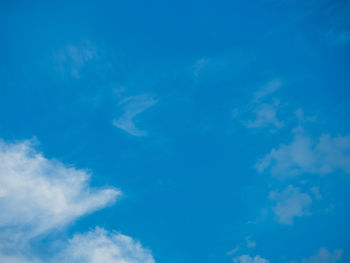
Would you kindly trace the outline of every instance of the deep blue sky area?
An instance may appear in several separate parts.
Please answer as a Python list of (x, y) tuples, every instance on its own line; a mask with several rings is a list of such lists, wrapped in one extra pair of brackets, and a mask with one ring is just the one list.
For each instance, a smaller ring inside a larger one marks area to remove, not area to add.
[(219, 263), (323, 263), (350, 262), (349, 200), (350, 170), (350, 2), (345, 0), (293, 1), (289, 0), (227, 1), (106, 1), (32, 1), (2, 0), (0, 7), (0, 211), (0, 261), (4, 263), (50, 262), (85, 263)]

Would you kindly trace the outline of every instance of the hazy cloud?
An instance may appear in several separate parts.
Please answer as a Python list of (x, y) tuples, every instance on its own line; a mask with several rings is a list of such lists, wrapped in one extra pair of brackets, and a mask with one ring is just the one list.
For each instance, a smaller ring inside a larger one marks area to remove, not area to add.
[(272, 151), (257, 162), (256, 167), (260, 173), (264, 171), (269, 170), (274, 176), (282, 177), (295, 176), (302, 173), (328, 174), (338, 170), (342, 171), (346, 173), (350, 173), (350, 135), (333, 137), (326, 134), (321, 135), (318, 139), (313, 139), (300, 129), (297, 129), (294, 133), (293, 141), (289, 144), (280, 144), (278, 148), (270, 150)]
[(339, 249), (335, 250), (334, 251), (333, 253), (329, 252), (326, 248), (321, 248), (316, 255), (312, 256), (311, 257), (302, 259), (301, 263), (334, 263), (338, 262), (341, 258), (343, 253), (343, 250)]
[(275, 92), (280, 88), (282, 84), (280, 80), (278, 79), (273, 79), (267, 83), (261, 88), (256, 92), (254, 94), (254, 102), (257, 102), (269, 95), (270, 95)]
[(147, 132), (143, 130), (138, 128), (135, 123), (137, 116), (149, 108), (157, 103), (157, 100), (152, 96), (145, 94), (139, 95), (126, 98), (126, 99), (122, 100), (121, 104), (123, 105), (123, 114), (117, 119), (113, 120), (113, 125), (117, 127), (134, 136), (146, 136)]
[(247, 121), (246, 126), (248, 128), (260, 128), (268, 126), (273, 126), (276, 128), (280, 128), (283, 126), (283, 122), (278, 120), (277, 115), (278, 102), (271, 104), (261, 104), (256, 107), (253, 111), (255, 118), (256, 119)]
[(275, 79), (262, 86), (258, 91), (254, 93), (252, 101), (248, 105), (247, 109), (234, 109), (232, 113), (232, 117), (236, 119), (241, 119), (241, 121), (245, 127), (253, 129), (260, 128), (273, 128), (271, 131), (281, 128), (285, 124), (278, 119), (278, 110), (280, 106), (280, 101), (276, 98), (270, 96), (274, 93), (279, 89), (281, 85), (281, 80)]
[(266, 259), (265, 259), (258, 255), (254, 257), (252, 257), (248, 255), (240, 255), (242, 256), (235, 257), (233, 260), (234, 263), (269, 263), (270, 261)]
[(95, 60), (96, 62), (100, 57), (97, 48), (88, 41), (84, 41), (80, 43), (75, 45), (71, 44), (64, 47), (57, 52), (54, 57), (57, 66), (59, 71), (64, 72), (69, 74), (73, 77), (77, 79), (81, 77), (81, 72), (84, 66), (88, 63)]
[(273, 207), (273, 210), (278, 220), (281, 224), (285, 224), (289, 225), (293, 223), (293, 218), (304, 216), (308, 214), (308, 209), (312, 202), (311, 197), (306, 193), (302, 193), (299, 188), (290, 185), (281, 192), (277, 192), (271, 191), (269, 194), (269, 198), (276, 203)]

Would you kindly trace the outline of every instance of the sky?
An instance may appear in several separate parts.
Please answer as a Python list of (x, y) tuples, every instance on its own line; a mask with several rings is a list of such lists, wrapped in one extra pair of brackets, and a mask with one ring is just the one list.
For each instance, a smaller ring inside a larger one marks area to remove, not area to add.
[(0, 262), (7, 263), (230, 263), (350, 263), (350, 204), (350, 52), (350, 1), (332, 0), (182, 1), (114, 1), (110, 0), (86, 1), (2, 0), (0, 7)]

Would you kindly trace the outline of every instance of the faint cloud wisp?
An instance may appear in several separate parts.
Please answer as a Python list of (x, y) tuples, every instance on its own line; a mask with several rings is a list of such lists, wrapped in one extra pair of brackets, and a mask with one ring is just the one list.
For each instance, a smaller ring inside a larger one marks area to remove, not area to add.
[(137, 127), (135, 123), (135, 120), (137, 116), (145, 111), (149, 108), (157, 103), (157, 101), (154, 97), (147, 94), (142, 94), (144, 95), (140, 95), (129, 97), (121, 101), (122, 106), (123, 110), (123, 114), (117, 119), (113, 120), (113, 125), (122, 130), (130, 134), (131, 135), (139, 137), (146, 136), (147, 132)]

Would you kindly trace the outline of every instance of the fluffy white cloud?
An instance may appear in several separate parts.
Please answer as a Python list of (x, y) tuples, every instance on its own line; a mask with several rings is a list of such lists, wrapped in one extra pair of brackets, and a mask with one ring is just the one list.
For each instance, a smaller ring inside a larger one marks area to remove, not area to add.
[(346, 173), (350, 173), (350, 135), (344, 136), (331, 137), (330, 135), (322, 135), (316, 140), (305, 134), (301, 129), (297, 129), (294, 133), (293, 141), (289, 144), (282, 144), (276, 149), (272, 149), (271, 152), (257, 162), (256, 167), (259, 172), (270, 170), (271, 174), (281, 177), (286, 177), (295, 176), (302, 173), (328, 174), (338, 170), (342, 171)]
[(270, 200), (275, 201), (276, 205), (273, 208), (273, 210), (278, 219), (281, 224), (292, 224), (294, 217), (300, 217), (308, 214), (308, 209), (312, 202), (311, 197), (306, 193), (301, 193), (299, 188), (290, 185), (280, 193), (271, 191), (269, 195)]
[(140, 243), (127, 236), (117, 233), (109, 233), (103, 229), (97, 227), (95, 230), (84, 234), (77, 234), (68, 242), (66, 247), (57, 258), (54, 262), (79, 263), (155, 263), (150, 251), (142, 247)]
[(135, 122), (135, 118), (140, 114), (158, 102), (154, 98), (154, 97), (146, 94), (142, 94), (144, 95), (139, 95), (131, 97), (124, 99), (121, 103), (123, 106), (123, 112), (122, 116), (118, 119), (113, 120), (113, 125), (119, 128), (132, 135), (137, 136), (145, 136), (147, 135), (146, 131), (140, 129), (136, 127)]
[(338, 262), (341, 258), (342, 256), (343, 250), (339, 249), (335, 250), (333, 253), (329, 252), (326, 248), (321, 248), (316, 255), (312, 256), (311, 257), (302, 259), (301, 263), (334, 263)]
[(15, 248), (16, 252), (11, 254), (0, 253), (0, 262), (9, 263), (41, 263), (45, 262), (50, 263), (59, 263), (63, 262), (68, 263), (155, 263), (155, 261), (150, 250), (143, 248), (141, 244), (130, 237), (117, 233), (110, 232), (98, 227), (96, 229), (87, 233), (74, 235), (73, 238), (65, 242), (63, 246), (59, 248), (59, 251), (55, 251), (55, 255), (49, 255), (48, 258), (42, 259), (38, 256), (30, 255), (30, 252), (22, 251)]
[(269, 260), (263, 258), (258, 255), (254, 257), (254, 258), (248, 255), (242, 255), (238, 257), (235, 257), (233, 260), (234, 263), (269, 263)]
[(155, 263), (149, 250), (143, 248), (140, 243), (127, 236), (117, 233), (110, 233), (100, 228), (85, 234), (77, 234), (69, 241), (59, 240), (58, 244), (66, 244), (55, 248), (53, 254), (49, 255), (44, 259), (31, 249), (31, 241), (40, 239), (40, 235), (50, 233), (80, 217), (99, 209), (115, 201), (116, 197), (122, 193), (114, 188), (92, 189), (88, 184), (90, 175), (87, 171), (75, 169), (56, 160), (48, 160), (34, 149), (32, 143), (28, 141), (11, 144), (0, 141), (0, 227), (1, 231), (0, 238), (0, 262), (13, 263), (40, 263), (44, 262), (53, 263), (65, 262), (104, 263)]
[(105, 206), (113, 202), (120, 193), (118, 190), (112, 188), (96, 189), (91, 189), (88, 184), (90, 174), (83, 170), (78, 170), (72, 167), (68, 167), (56, 160), (48, 160), (44, 156), (33, 149), (31, 142), (26, 141), (21, 143), (9, 144), (0, 141), (0, 227), (3, 229), (2, 233), (6, 233), (6, 231), (14, 231), (18, 234), (20, 238), (35, 236), (44, 233), (49, 230), (59, 227), (74, 220), (79, 217), (92, 212)]

